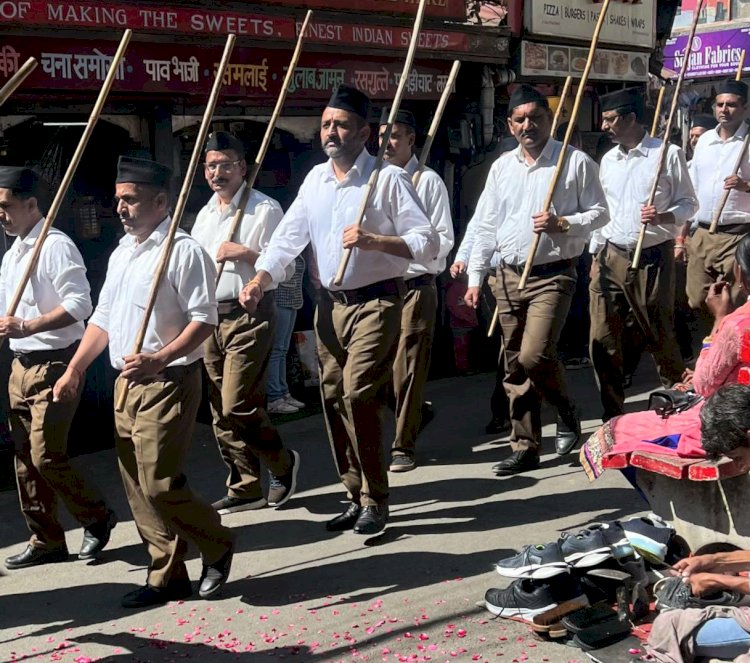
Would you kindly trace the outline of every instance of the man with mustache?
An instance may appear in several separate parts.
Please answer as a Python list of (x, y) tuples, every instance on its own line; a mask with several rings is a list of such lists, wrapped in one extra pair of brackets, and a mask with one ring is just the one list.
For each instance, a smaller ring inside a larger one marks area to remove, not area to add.
[(68, 368), (53, 388), (54, 400), (67, 401), (80, 391), (83, 372), (108, 346), (111, 365), (121, 372), (114, 393), (116, 403), (127, 381), (129, 388), (123, 411), (115, 411), (116, 446), (121, 476), (136, 525), (151, 557), (145, 584), (122, 597), (123, 608), (144, 608), (191, 596), (192, 589), (185, 564), (188, 540), (195, 544), (204, 562), (198, 590), (202, 598), (212, 597), (228, 579), (234, 549), (233, 537), (211, 505), (193, 493), (183, 473), (201, 397), (200, 362), (203, 344), (217, 324), (214, 263), (197, 242), (178, 228), (167, 268), (160, 282), (141, 352), (131, 354), (147, 305), (156, 268), (162, 254), (170, 223), (168, 196), (171, 170), (150, 160), (120, 156), (115, 187), (117, 210), (126, 233), (109, 259), (107, 272), (96, 309)]
[[(445, 269), (446, 258), (453, 247), (454, 235), (449, 196), (444, 183), (435, 171), (425, 167), (415, 188), (433, 226), (439, 235), (440, 245), (436, 258), (424, 264), (412, 262), (405, 276), (406, 293), (401, 319), (401, 330), (394, 367), (393, 389), (395, 398), (396, 432), (392, 446), (390, 472), (406, 472), (416, 468), (416, 440), (422, 419), (423, 393), (430, 365), (430, 355), (437, 314), (437, 291), (434, 278)], [(419, 163), (413, 152), (416, 135), (416, 121), (411, 111), (399, 110), (385, 152), (385, 161), (403, 168), (412, 179)], [(380, 142), (387, 126), (390, 110), (385, 108), (380, 117)]]
[[(500, 476), (521, 473), (538, 468), (541, 440), (541, 395), (558, 410), (556, 444), (557, 453), (568, 453), (580, 439), (580, 423), (576, 409), (568, 393), (562, 368), (555, 349), (576, 287), (576, 263), (593, 231), (607, 223), (609, 214), (595, 164), (582, 152), (569, 147), (549, 212), (542, 210), (562, 145), (550, 136), (552, 115), (546, 98), (531, 86), (519, 85), (512, 93), (508, 108), (508, 127), (520, 144), (516, 149), (499, 157), (491, 168), (475, 214), (475, 237), (468, 268), (469, 284), (465, 302), (474, 307), (478, 305), (483, 274), (494, 252), (500, 252), (496, 280), (499, 320), (502, 327), (506, 361), (505, 387), (510, 404), (512, 454), (492, 468)], [(535, 232), (541, 236), (526, 288), (519, 290), (519, 283)]]
[[(321, 392), (326, 425), (338, 473), (348, 492), (349, 508), (326, 524), (329, 531), (353, 530), (362, 536), (383, 533), (388, 519), (388, 474), (382, 443), (382, 425), (387, 390), (391, 382), (405, 288), (403, 278), (411, 261), (426, 262), (437, 256), (440, 244), (406, 172), (389, 164), (382, 165), (361, 226), (354, 223), (376, 160), (364, 149), (371, 132), (367, 121), (370, 100), (357, 89), (343, 84), (335, 90), (321, 117), (320, 140), (328, 161), (313, 168), (304, 181), (297, 196), (256, 265), (256, 275), (244, 288), (239, 300), (251, 313), (258, 306), (271, 282), (283, 280), (285, 268), (311, 243), (322, 285), (315, 323), (321, 372)], [(344, 248), (353, 250), (341, 286), (334, 283)]]
[[(717, 84), (713, 109), (718, 125), (704, 133), (695, 145), (690, 172), (700, 206), (696, 216), (698, 226), (690, 242), (690, 258), (687, 269), (687, 293), (691, 308), (700, 310), (704, 334), (711, 330), (711, 320), (704, 304), (710, 284), (718, 280), (724, 280), (732, 284), (731, 292), (733, 300), (738, 304), (743, 298), (739, 283), (734, 282), (733, 269), (735, 249), (744, 235), (750, 232), (750, 152), (744, 155), (738, 175), (731, 171), (737, 160), (748, 127), (744, 122), (747, 110), (748, 87), (744, 82), (728, 79)], [(731, 191), (718, 222), (717, 232), (713, 235), (707, 232), (725, 190)]]
[[(645, 110), (642, 89), (629, 88), (601, 96), (602, 130), (617, 145), (603, 156), (600, 166), (600, 178), (610, 211), (611, 222), (593, 234), (590, 249), (594, 259), (589, 290), (591, 315), (590, 352), (600, 390), (604, 422), (624, 413), (623, 362), (623, 337), (628, 331), (624, 324), (630, 310), (642, 331), (648, 350), (653, 354), (663, 386), (670, 387), (680, 380), (685, 368), (676, 338), (674, 324), (675, 280), (676, 274), (674, 248), (679, 229), (697, 212), (698, 205), (682, 149), (669, 145), (653, 204), (646, 205), (652, 188), (663, 140), (650, 136), (643, 124)], [(641, 230), (645, 225), (645, 237), (638, 271), (632, 272), (632, 258)]]
[(81, 254), (68, 236), (52, 227), (44, 242), (39, 259), (12, 317), (5, 314), (25, 272), (44, 223), (41, 210), (44, 186), (35, 172), (27, 168), (0, 166), (0, 223), (4, 231), (15, 240), (3, 257), (0, 271), (0, 343), (8, 339), (14, 357), (8, 386), (10, 431), (15, 445), (15, 466), (18, 493), (22, 512), (32, 536), (25, 550), (4, 560), (7, 569), (17, 569), (68, 560), (68, 552), (64, 530), (57, 516), (58, 501), (62, 502), (84, 529), (84, 537), (78, 558), (92, 559), (106, 546), (117, 520), (98, 492), (85, 476), (70, 465), (67, 453), (68, 432), (80, 399), (80, 391), (67, 403), (51, 401), (54, 383), (65, 371), (83, 334), (84, 320), (92, 311), (89, 285)]
[[(239, 305), (238, 298), (244, 284), (256, 275), (254, 266), (284, 214), (276, 201), (255, 190), (251, 191), (240, 226), (231, 241), (226, 241), (240, 200), (246, 187), (246, 167), (244, 146), (238, 138), (228, 132), (218, 131), (210, 135), (205, 148), (205, 178), (215, 193), (198, 215), (190, 234), (225, 268), (216, 287), (219, 323), (204, 344), (204, 363), (209, 380), (209, 397), (213, 418), (213, 427), (223, 460), (229, 469), (227, 495), (213, 504), (220, 515), (263, 507), (267, 502), (275, 507), (284, 504), (295, 491), (299, 460), (297, 452), (285, 449), (277, 429), (273, 426), (265, 409), (267, 368), (276, 324), (275, 283), (270, 284), (260, 306), (251, 315)], [(260, 475), (261, 460), (270, 473), (268, 497), (263, 497)]]

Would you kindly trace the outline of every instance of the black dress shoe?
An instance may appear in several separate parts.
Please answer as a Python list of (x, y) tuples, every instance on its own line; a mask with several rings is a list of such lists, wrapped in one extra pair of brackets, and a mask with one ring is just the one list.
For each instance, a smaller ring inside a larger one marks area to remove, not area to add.
[(539, 467), (539, 458), (537, 450), (528, 449), (513, 452), (508, 458), (493, 466), (493, 470), (497, 476), (505, 476), (517, 474), (536, 469)]
[(6, 558), (5, 563), (6, 568), (11, 570), (24, 568), (52, 563), (58, 563), (67, 561), (69, 554), (66, 546), (49, 549), (34, 547), (30, 543), (22, 553)]
[(580, 421), (577, 413), (574, 409), (567, 412), (559, 412), (557, 419), (557, 428), (555, 442), (555, 447), (557, 455), (564, 455), (570, 452), (580, 440), (581, 436), (581, 430)]
[(231, 567), (234, 550), (234, 544), (232, 543), (229, 549), (218, 561), (213, 564), (209, 565), (204, 564), (201, 576), (199, 590), (199, 596), (205, 599), (210, 597), (216, 593), (227, 581)]
[(345, 531), (353, 528), (360, 514), (360, 506), (355, 503), (351, 503), (344, 512), (330, 520), (326, 524), (326, 529), (329, 531)]
[(108, 510), (107, 518), (103, 521), (90, 525), (84, 529), (84, 534), (82, 543), (78, 558), (84, 560), (94, 558), (98, 553), (102, 551), (109, 541), (111, 533), (118, 521), (116, 515), (113, 510)]
[(375, 506), (363, 506), (353, 529), (355, 533), (363, 535), (372, 535), (384, 532), (389, 514), (389, 509), (387, 505), (377, 505)]
[(188, 598), (192, 595), (192, 587), (189, 578), (183, 578), (171, 581), (164, 587), (155, 587), (147, 584), (132, 591), (123, 596), (121, 603), (122, 607), (127, 608), (144, 608), (158, 605), (162, 605), (170, 601)]
[(501, 435), (508, 433), (511, 429), (510, 421), (506, 418), (501, 418), (493, 417), (485, 427), (486, 434)]

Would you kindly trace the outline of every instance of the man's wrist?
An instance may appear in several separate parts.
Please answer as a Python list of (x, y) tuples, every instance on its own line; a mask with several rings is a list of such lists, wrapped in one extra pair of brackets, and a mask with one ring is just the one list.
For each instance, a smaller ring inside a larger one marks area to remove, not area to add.
[(558, 219), (558, 228), (561, 233), (567, 233), (570, 229), (570, 224), (568, 220), (565, 216), (559, 216)]

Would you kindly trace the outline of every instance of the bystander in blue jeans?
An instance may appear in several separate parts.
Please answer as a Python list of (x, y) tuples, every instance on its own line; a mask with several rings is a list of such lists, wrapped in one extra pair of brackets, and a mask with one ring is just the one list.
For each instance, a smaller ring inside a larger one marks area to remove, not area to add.
[(714, 618), (703, 624), (695, 633), (695, 645), (694, 652), (696, 656), (710, 658), (718, 658), (724, 660), (732, 660), (738, 656), (750, 652), (750, 633), (746, 632), (733, 618)]
[(286, 359), (298, 310), (277, 305), (276, 329), (274, 341), (270, 352), (267, 382), (267, 394), (269, 402), (285, 398), (289, 393), (286, 377), (287, 364)]

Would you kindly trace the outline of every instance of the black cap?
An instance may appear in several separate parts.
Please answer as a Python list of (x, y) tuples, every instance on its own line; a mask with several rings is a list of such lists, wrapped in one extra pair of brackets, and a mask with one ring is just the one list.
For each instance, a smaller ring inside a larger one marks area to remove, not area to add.
[(511, 95), (508, 107), (509, 115), (515, 107), (529, 103), (537, 103), (546, 108), (549, 108), (548, 99), (533, 87), (525, 84), (521, 84), (515, 88)]
[(636, 87), (619, 90), (600, 96), (600, 104), (602, 112), (611, 111), (615, 111), (620, 115), (625, 115), (629, 113), (634, 113), (639, 120), (643, 116), (645, 105), (642, 90)]
[(211, 151), (220, 151), (233, 150), (241, 160), (245, 157), (245, 150), (244, 145), (240, 139), (230, 132), (221, 131), (217, 131), (210, 134), (205, 147), (204, 153)]
[[(412, 112), (399, 109), (396, 116), (395, 123), (406, 125), (416, 129), (416, 121)], [(390, 108), (384, 108), (381, 114), (379, 124), (382, 125), (387, 124), (390, 114)]]
[(370, 102), (369, 98), (357, 88), (342, 84), (335, 88), (329, 101), (327, 107), (353, 112), (366, 120), (369, 112)]
[(744, 82), (736, 80), (732, 78), (728, 78), (716, 84), (715, 88), (717, 96), (721, 94), (733, 94), (739, 96), (743, 101), (743, 103), (747, 101), (748, 95), (748, 86)]
[(698, 127), (704, 128), (709, 130), (713, 129), (717, 126), (718, 122), (712, 115), (704, 114), (696, 115), (692, 118), (691, 128)]
[(0, 188), (10, 189), (17, 193), (23, 193), (32, 196), (37, 196), (43, 188), (43, 182), (37, 173), (32, 169), (25, 167), (0, 166)]
[(118, 161), (116, 183), (128, 183), (150, 185), (168, 189), (172, 174), (171, 169), (159, 163), (149, 160), (126, 156), (120, 156)]

